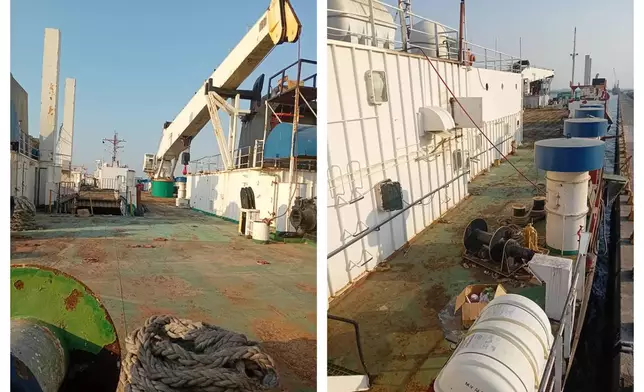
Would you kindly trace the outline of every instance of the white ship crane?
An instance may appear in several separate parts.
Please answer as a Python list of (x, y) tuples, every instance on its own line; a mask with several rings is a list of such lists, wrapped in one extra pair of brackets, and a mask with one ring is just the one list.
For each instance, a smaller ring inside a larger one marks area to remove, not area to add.
[[(247, 112), (239, 109), (239, 100), (261, 98), (261, 90), (263, 82), (263, 75), (258, 79), (252, 91), (238, 91), (237, 89), (271, 51), (275, 47), (283, 43), (292, 43), (298, 40), (301, 30), (301, 25), (291, 5), (288, 0), (271, 0), (270, 5), (254, 25), (204, 83), (172, 122), (165, 122), (157, 154), (145, 154), (143, 170), (154, 180), (171, 179), (181, 154), (189, 149), (191, 141), (211, 119), (223, 162), (227, 170), (233, 169), (232, 154), (234, 148), (237, 124), (237, 115)], [(220, 108), (230, 117), (228, 141), (224, 133), (219, 115)], [(230, 98), (234, 101), (232, 105), (226, 100)]]

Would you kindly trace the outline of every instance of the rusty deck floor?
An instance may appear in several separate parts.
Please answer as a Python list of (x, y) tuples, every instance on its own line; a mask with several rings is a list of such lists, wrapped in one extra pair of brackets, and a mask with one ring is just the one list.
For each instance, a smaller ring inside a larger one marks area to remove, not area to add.
[[(450, 345), (446, 340), (438, 315), (465, 286), (474, 283), (502, 283), (509, 292), (521, 293), (540, 303), (544, 301), (542, 289), (506, 279), (495, 279), (481, 268), (463, 267), (462, 233), (472, 219), (482, 217), (494, 228), (500, 227), (499, 218), (510, 218), (512, 204), (523, 203), (530, 205), (535, 189), (507, 163), (503, 164), (473, 179), (469, 186), (470, 196), (412, 240), (410, 248), (393, 256), (388, 262), (390, 269), (372, 272), (330, 305), (329, 313), (359, 322), (366, 365), (375, 377), (373, 391), (427, 391), (430, 384), (452, 353)], [(524, 146), (509, 160), (534, 182), (539, 178), (533, 163), (533, 141), (562, 135), (562, 118), (566, 112), (561, 110), (533, 110), (524, 114)], [(333, 364), (355, 371), (361, 370), (353, 330), (340, 323), (328, 321), (328, 358)], [(542, 222), (534, 226), (542, 235), (544, 226)]]
[[(11, 259), (12, 264), (32, 263), (57, 268), (80, 279), (102, 299), (117, 327), (122, 346), (127, 333), (140, 326), (151, 315), (164, 313), (214, 324), (241, 333), (258, 340), (276, 360), (281, 377), (283, 391), (315, 391), (316, 353), (316, 303), (315, 299), (316, 271), (315, 247), (307, 244), (258, 244), (237, 235), (237, 225), (189, 210), (179, 209), (165, 203), (147, 203), (151, 211), (143, 217), (98, 216), (85, 218), (68, 215), (54, 216), (39, 214), (36, 221), (45, 229), (12, 234)], [(261, 260), (270, 264), (257, 263)]]

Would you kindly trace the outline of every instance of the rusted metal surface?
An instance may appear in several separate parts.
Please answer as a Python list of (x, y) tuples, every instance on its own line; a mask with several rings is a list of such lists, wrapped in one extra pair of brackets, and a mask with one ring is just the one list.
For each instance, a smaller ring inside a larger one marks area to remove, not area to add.
[[(452, 354), (451, 344), (445, 339), (444, 315), (454, 315), (452, 300), (467, 285), (477, 283), (501, 283), (510, 292), (524, 295), (543, 305), (545, 298), (543, 287), (534, 286), (526, 282), (496, 275), (463, 260), (463, 231), (473, 218), (484, 218), (492, 231), (511, 220), (513, 206), (518, 204), (531, 205), (535, 195), (533, 187), (506, 162), (473, 179), (468, 186), (470, 195), (457, 206), (438, 219), (381, 265), (330, 305), (329, 313), (355, 320), (360, 324), (366, 364), (375, 375), (372, 391), (428, 391), (432, 381)], [(520, 171), (536, 183), (544, 181), (534, 165), (532, 144), (537, 140), (562, 136), (565, 110), (525, 110), (524, 117), (524, 145), (517, 149), (516, 154), (507, 156)], [(328, 323), (328, 358), (334, 365), (353, 370), (362, 368), (355, 351), (355, 337), (346, 326)], [(535, 222), (534, 227), (540, 235), (539, 244), (544, 245), (545, 221)]]
[[(55, 391), (93, 390), (98, 391), (115, 391), (118, 382), (120, 350), (116, 328), (109, 314), (99, 299), (86, 285), (70, 275), (54, 268), (36, 265), (23, 264), (11, 266), (12, 289), (11, 298), (11, 307), (12, 329), (14, 324), (21, 326), (27, 321), (28, 325), (34, 324), (38, 326), (16, 331), (18, 336), (22, 336), (22, 340), (12, 343), (12, 351), (22, 346), (28, 346), (29, 339), (34, 340), (33, 354), (39, 358), (53, 358), (51, 352), (40, 340), (55, 341), (65, 349), (64, 359), (61, 363), (69, 365), (70, 372), (62, 371), (63, 378), (67, 372), (70, 377), (52, 381), (47, 381), (47, 385), (57, 385)], [(23, 357), (18, 357), (37, 377), (41, 372), (54, 373), (53, 365), (43, 369), (39, 363), (30, 362)], [(31, 366), (40, 366), (37, 371)], [(53, 363), (59, 360), (49, 359)], [(40, 353), (39, 346), (44, 350)]]
[[(238, 235), (237, 225), (220, 219), (160, 202), (144, 194), (143, 199), (149, 210), (144, 217), (101, 216), (85, 217), (37, 215), (37, 221), (46, 229), (22, 234), (20, 238), (12, 238), (12, 263), (26, 262), (48, 265), (80, 279), (99, 295), (112, 317), (121, 338), (139, 326), (150, 316), (156, 314), (169, 314), (198, 321), (203, 321), (241, 332), (258, 341), (276, 361), (284, 391), (314, 391), (316, 379), (316, 321), (315, 306), (316, 262), (315, 247), (308, 244), (277, 244), (261, 245)], [(268, 264), (257, 264), (262, 259)], [(71, 289), (61, 300), (69, 296)]]

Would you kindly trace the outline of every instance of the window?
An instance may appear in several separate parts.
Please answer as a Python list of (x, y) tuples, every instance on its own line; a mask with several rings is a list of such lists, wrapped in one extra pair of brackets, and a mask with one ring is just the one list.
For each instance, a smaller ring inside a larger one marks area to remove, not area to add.
[(388, 89), (386, 77), (386, 73), (383, 71), (375, 71), (371, 70), (366, 72), (366, 83), (368, 99), (369, 103), (374, 105), (378, 105), (388, 101)]

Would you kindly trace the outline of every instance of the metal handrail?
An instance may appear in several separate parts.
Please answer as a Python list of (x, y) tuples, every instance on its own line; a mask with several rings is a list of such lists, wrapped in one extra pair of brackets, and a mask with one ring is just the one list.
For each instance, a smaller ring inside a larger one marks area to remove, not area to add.
[[(381, 44), (389, 43), (396, 50), (407, 50), (423, 46), (417, 42), (412, 43), (406, 47), (402, 36), (408, 33), (402, 30), (402, 25), (397, 23), (390, 23), (374, 19), (374, 5), (379, 5), (389, 10), (400, 19), (407, 15), (415, 19), (435, 24), (434, 34), (418, 30), (411, 26), (406, 26), (409, 31), (423, 34), (434, 38), (434, 42), (428, 44), (434, 46), (435, 50), (430, 57), (439, 59), (456, 60), (458, 56), (458, 30), (412, 12), (408, 12), (396, 5), (391, 5), (379, 0), (369, 0), (358, 4), (368, 9), (367, 15), (353, 12), (327, 8), (327, 17), (348, 16), (371, 24), (371, 34), (365, 34), (333, 27), (327, 25), (327, 33), (355, 37), (368, 41), (371, 46), (377, 47)], [(494, 69), (507, 72), (520, 73), (520, 69), (515, 71), (514, 65), (521, 57), (490, 49), (464, 40), (463, 54), (473, 54), (477, 56), (489, 57), (489, 60), (469, 62), (466, 56), (463, 56), (467, 65), (483, 68), (488, 68), (488, 64), (494, 64)], [(391, 39), (385, 39), (376, 36), (374, 29), (376, 25), (389, 27), (397, 31)], [(442, 55), (441, 51), (446, 47), (446, 38), (455, 41), (453, 47), (447, 46), (447, 55)], [(479, 48), (482, 53), (476, 53), (472, 48)], [(446, 31), (439, 32), (438, 27)]]
[[(274, 74), (269, 78), (267, 93), (269, 97), (271, 94), (273, 81), (276, 77), (280, 76), (279, 80), (283, 81), (286, 76), (288, 71), (296, 66), (298, 71), (297, 73), (299, 76), (303, 64), (309, 64), (315, 66), (317, 65), (317, 61), (305, 59), (298, 59), (298, 60), (287, 66), (282, 69)], [(312, 79), (312, 87), (316, 88), (317, 80), (317, 72), (316, 72), (306, 77), (296, 81), (297, 83), (301, 83), (303, 84)]]

